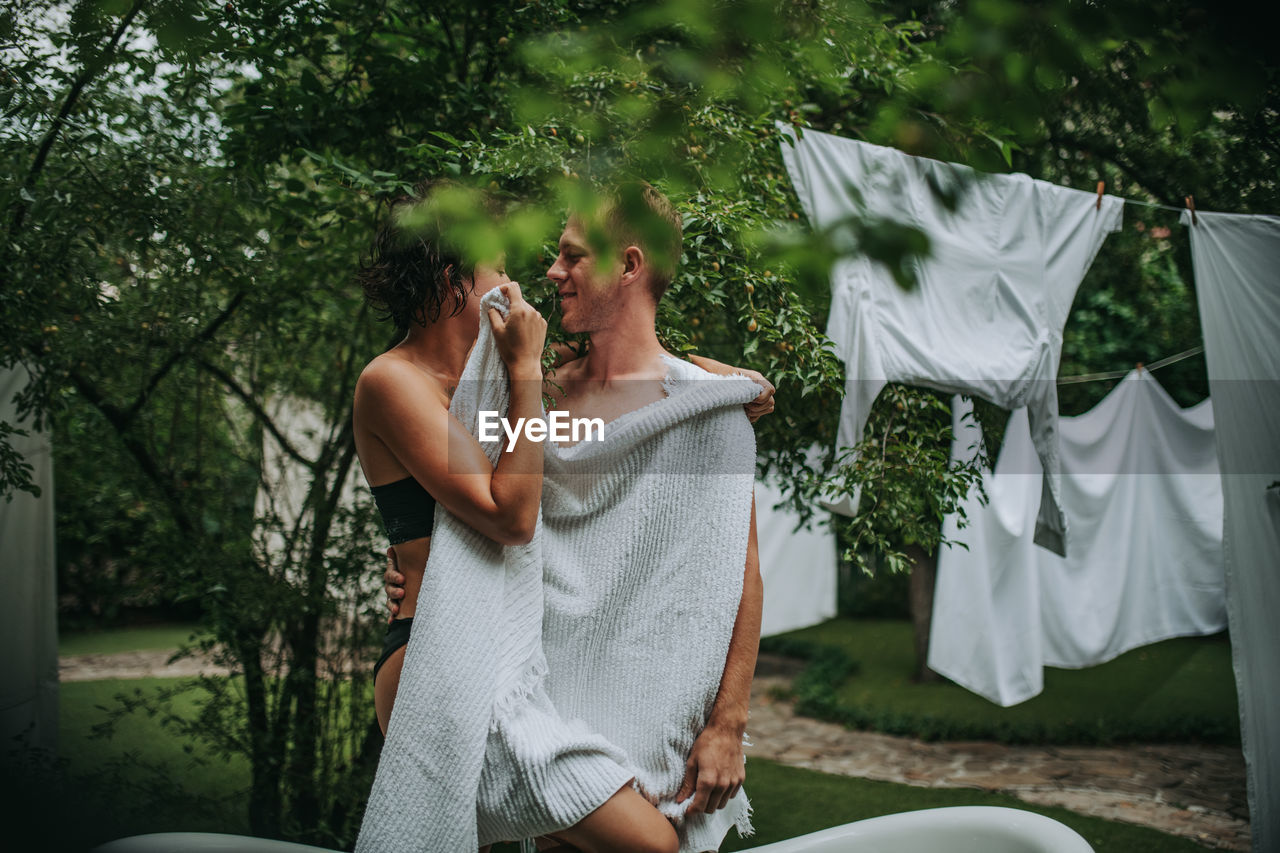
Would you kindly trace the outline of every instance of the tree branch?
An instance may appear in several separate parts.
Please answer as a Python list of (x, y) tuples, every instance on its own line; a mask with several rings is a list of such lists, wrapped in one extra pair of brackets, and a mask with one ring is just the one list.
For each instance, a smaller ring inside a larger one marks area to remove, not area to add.
[[(121, 20), (105, 47), (94, 61), (86, 64), (72, 84), (62, 105), (45, 135), (23, 183), (23, 188), (29, 192), (36, 185), (52, 148), (63, 129), (81, 94), (90, 81), (107, 65), (114, 50), (134, 19), (146, 4), (148, 0), (135, 0), (133, 5)], [(20, 197), (9, 231), (10, 236), (15, 236), (20, 231), (30, 204)]]
[(472, 27), (476, 13), (473, 6), (467, 5), (468, 13), (463, 25), (463, 45), (462, 54), (458, 59), (458, 68), (457, 72), (460, 85), (465, 85), (469, 79), (470, 55), (473, 43), (474, 32)]
[(235, 295), (218, 315), (198, 334), (187, 345), (173, 351), (148, 381), (146, 386), (130, 406), (122, 413), (127, 420), (132, 420), (149, 400), (158, 385), (176, 365), (203, 344), (208, 342), (227, 321), (248, 295), (244, 290)]
[(1182, 195), (1176, 189), (1168, 187), (1164, 180), (1135, 163), (1113, 144), (1104, 142), (1095, 138), (1085, 138), (1052, 126), (1049, 130), (1050, 143), (1086, 152), (1101, 158), (1113, 164), (1163, 203), (1176, 207), (1182, 207)]
[[(319, 490), (321, 494), (309, 496), (313, 500), (312, 535), (307, 562), (314, 572), (322, 571), (324, 563), (324, 553), (328, 543), (333, 516), (341, 499), (345, 480), (355, 459), (356, 452), (353, 419), (349, 413), (340, 432), (326, 449), (323, 461), (326, 469), (332, 464), (337, 451), (341, 451), (332, 483), (328, 482), (323, 469), (319, 470), (313, 482), (313, 490)], [(307, 583), (313, 597), (323, 597), (326, 587), (318, 575), (312, 574)], [(328, 485), (328, 492), (323, 491)]]
[(290, 457), (310, 470), (315, 470), (319, 462), (307, 458), (289, 442), (255, 398), (229, 373), (205, 358), (199, 358), (195, 362), (221, 382), (250, 409), (251, 413), (272, 436), (283, 451)]
[(181, 493), (140, 439), (133, 432), (130, 419), (125, 418), (122, 411), (105, 399), (96, 386), (77, 371), (71, 371), (68, 376), (72, 383), (84, 398), (99, 411), (115, 430), (120, 440), (135, 459), (142, 471), (162, 493), (176, 524), (185, 535), (194, 536), (198, 529), (195, 522), (185, 511)]
[(429, 4), (423, 0), (419, 0), (419, 9), (430, 19), (435, 19), (440, 29), (444, 36), (450, 51), (456, 59), (458, 52), (458, 46), (453, 34), (448, 20), (435, 9), (431, 8)]
[[(358, 337), (359, 346), (355, 341), (348, 349), (343, 365), (340, 380), (335, 384), (336, 392), (329, 411), (338, 411), (344, 404), (349, 407), (354, 391), (354, 384), (353, 380), (358, 354), (364, 351), (362, 347), (366, 342), (366, 335), (361, 333)], [(367, 302), (362, 302), (355, 320), (355, 327), (360, 330), (368, 327), (363, 321), (369, 310), (369, 306)]]

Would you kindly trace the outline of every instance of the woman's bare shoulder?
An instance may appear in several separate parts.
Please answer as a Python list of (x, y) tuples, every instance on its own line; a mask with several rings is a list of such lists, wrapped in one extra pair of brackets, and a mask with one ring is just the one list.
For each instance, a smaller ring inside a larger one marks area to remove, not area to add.
[(410, 361), (390, 351), (375, 357), (363, 370), (357, 380), (355, 391), (355, 404), (358, 411), (362, 402), (378, 403), (380, 408), (388, 403), (407, 398), (413, 399), (417, 404), (435, 401), (443, 408), (447, 408), (447, 392), (438, 378)]

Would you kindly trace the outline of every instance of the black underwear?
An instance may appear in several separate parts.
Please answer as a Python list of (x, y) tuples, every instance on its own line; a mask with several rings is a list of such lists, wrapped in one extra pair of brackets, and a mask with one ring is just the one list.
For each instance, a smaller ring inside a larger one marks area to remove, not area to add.
[(381, 654), (374, 666), (374, 676), (375, 682), (379, 670), (391, 655), (408, 643), (410, 635), (413, 617), (395, 618), (388, 626), (384, 638), (383, 649)]
[(372, 487), (370, 489), (384, 524), (390, 543), (394, 545), (431, 536), (436, 500), (411, 476), (395, 482)]

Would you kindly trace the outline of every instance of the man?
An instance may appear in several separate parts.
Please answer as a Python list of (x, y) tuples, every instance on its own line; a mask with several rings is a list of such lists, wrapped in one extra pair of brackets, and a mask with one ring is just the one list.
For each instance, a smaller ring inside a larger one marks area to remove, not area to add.
[[(559, 368), (550, 379), (556, 407), (575, 417), (602, 418), (606, 423), (663, 397), (662, 384), (670, 369), (655, 330), (656, 306), (673, 278), (680, 254), (681, 220), (669, 201), (649, 184), (628, 186), (607, 202), (594, 223), (581, 216), (571, 217), (559, 240), (559, 254), (547, 275), (558, 286), (564, 331), (590, 335), (588, 354)], [(708, 814), (726, 806), (740, 789), (744, 776), (742, 742), (759, 635), (763, 587), (759, 572), (753, 505), (740, 602), (716, 701), (705, 728), (700, 732), (686, 761), (686, 776), (677, 800), (694, 797), (689, 810)], [(698, 519), (690, 519), (686, 535), (696, 535)]]
[[(550, 668), (546, 690), (559, 711), (618, 743), (631, 743), (633, 752), (653, 753), (651, 772), (636, 771), (635, 788), (680, 828), (679, 850), (715, 850), (731, 823), (748, 830), (746, 797), (740, 793), (745, 774), (742, 744), (758, 641), (763, 590), (756, 551), (754, 502), (749, 500), (749, 478), (744, 525), (745, 554), (739, 552), (740, 586), (705, 596), (714, 612), (696, 613), (696, 619), (732, 628), (708, 697), (709, 713), (692, 723), (698, 729), (690, 747), (675, 730), (687, 722), (642, 720), (644, 710), (608, 674), (647, 665), (628, 647), (660, 642), (656, 636), (638, 640), (633, 627), (600, 625), (646, 614), (656, 587), (680, 582), (669, 566), (647, 566), (640, 560), (575, 574), (572, 559), (547, 558), (543, 643)], [(668, 200), (647, 183), (623, 187), (593, 215), (571, 215), (559, 242), (559, 255), (547, 274), (558, 287), (565, 331), (590, 335), (588, 354), (557, 369), (546, 382), (555, 407), (573, 418), (600, 418), (609, 428), (665, 397), (676, 374), (691, 382), (712, 380), (664, 352), (654, 331), (657, 305), (673, 276), (680, 253), (680, 219)], [(554, 833), (554, 839), (582, 850), (600, 849), (618, 822), (632, 819), (613, 798), (577, 825)], [(549, 527), (567, 521), (556, 515), (556, 490), (572, 490), (572, 484), (556, 481), (551, 464), (544, 489), (544, 520)], [(679, 756), (684, 781), (673, 791), (662, 750), (677, 744), (689, 750)], [(672, 519), (669, 537), (697, 540), (703, 518)], [(671, 630), (686, 630), (693, 643), (708, 635), (714, 643), (718, 629), (698, 625), (683, 629), (673, 625)], [(693, 705), (700, 708), (697, 691), (707, 689), (705, 668), (690, 674)], [(681, 481), (673, 471), (665, 482), (678, 489), (705, 489), (707, 483)], [(397, 597), (398, 573), (388, 569), (389, 595)], [(604, 524), (603, 516), (583, 514), (582, 524)], [(651, 748), (643, 739), (665, 742)], [(729, 806), (723, 818), (710, 817)], [(549, 466), (556, 454), (548, 445)]]

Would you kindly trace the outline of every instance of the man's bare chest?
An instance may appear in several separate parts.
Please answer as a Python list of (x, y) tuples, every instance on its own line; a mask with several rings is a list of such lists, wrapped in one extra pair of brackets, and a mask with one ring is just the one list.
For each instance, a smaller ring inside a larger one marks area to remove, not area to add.
[(614, 381), (603, 387), (595, 383), (569, 382), (563, 386), (563, 394), (556, 397), (553, 404), (555, 410), (565, 411), (571, 418), (598, 418), (608, 423), (624, 415), (664, 398), (666, 394), (661, 380), (656, 379)]

